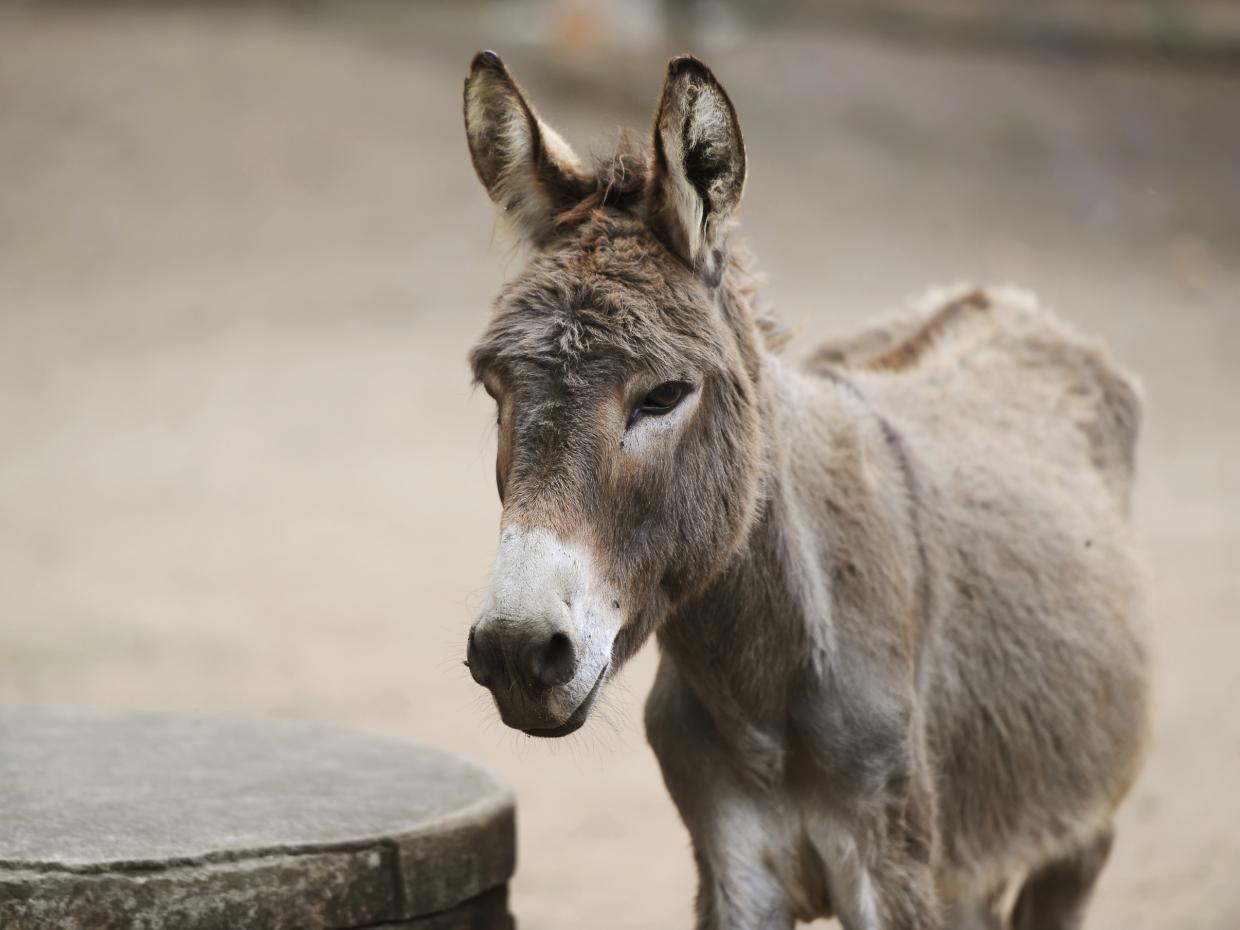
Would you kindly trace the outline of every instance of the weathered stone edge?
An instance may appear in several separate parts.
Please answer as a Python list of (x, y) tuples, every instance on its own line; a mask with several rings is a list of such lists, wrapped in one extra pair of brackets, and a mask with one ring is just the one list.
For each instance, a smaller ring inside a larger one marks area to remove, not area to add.
[(80, 864), (34, 860), (0, 858), (0, 870), (89, 876), (100, 875), (149, 874), (167, 870), (210, 865), (247, 862), (272, 857), (338, 852), (350, 852), (371, 849), (384, 842), (423, 835), (434, 831), (445, 822), (485, 815), (487, 807), (514, 807), (515, 801), (511, 791), (492, 772), (470, 762), (490, 777), (496, 790), (495, 796), (475, 802), (465, 807), (390, 836), (381, 834), (350, 840), (265, 845), (232, 850), (222, 850), (189, 856), (167, 857), (158, 860), (144, 859), (118, 859)]
[(45, 930), (50, 927), (101, 930), (235, 930), (260, 927), (281, 930), (297, 928), (361, 926), (391, 919), (400, 910), (393, 879), (394, 851), (376, 849), (289, 857), (272, 857), (240, 863), (220, 863), (139, 874), (0, 873), (0, 925), (7, 930)]
[(356, 927), (386, 921), (406, 921), (451, 909), (507, 882), (515, 869), (515, 809), (510, 791), (505, 791), (423, 827), (387, 838), (234, 855), (165, 866), (94, 871), (63, 868), (0, 867), (0, 925), (9, 930), (22, 930), (58, 926), (71, 917), (92, 930), (129, 927), (139, 914), (145, 927), (208, 930), (250, 925), (271, 929), (316, 926)]
[(398, 852), (397, 861), (400, 871), (398, 884), (403, 896), (403, 917), (412, 917), (450, 908), (485, 891), (506, 883), (514, 874), (516, 865), (515, 803), (510, 791), (499, 797), (487, 799), (425, 827), (392, 838)]
[(516, 924), (508, 909), (508, 889), (506, 885), (484, 893), (449, 910), (406, 921), (390, 922), (368, 926), (364, 928), (334, 928), (334, 930), (515, 930)]

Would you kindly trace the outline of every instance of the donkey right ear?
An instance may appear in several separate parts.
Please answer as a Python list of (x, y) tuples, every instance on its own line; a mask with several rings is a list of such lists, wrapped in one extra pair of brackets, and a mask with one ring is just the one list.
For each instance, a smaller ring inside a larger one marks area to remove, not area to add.
[(520, 235), (537, 244), (546, 240), (554, 230), (556, 216), (579, 201), (584, 193), (586, 176), (577, 157), (560, 136), (540, 120), (496, 53), (484, 50), (475, 55), (464, 88), (464, 116), (469, 149), (476, 173), (491, 197)]

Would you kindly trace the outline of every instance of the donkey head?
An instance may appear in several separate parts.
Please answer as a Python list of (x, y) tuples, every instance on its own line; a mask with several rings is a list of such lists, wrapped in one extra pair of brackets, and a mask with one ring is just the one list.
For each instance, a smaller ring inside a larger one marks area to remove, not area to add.
[(470, 354), (475, 378), (496, 401), (498, 425), (497, 484), (503, 507), (500, 542), (488, 596), (469, 634), (467, 662), (476, 681), (490, 689), (505, 723), (536, 736), (564, 736), (583, 724), (602, 686), (672, 610), (715, 577), (743, 545), (759, 508), (765, 453), (758, 386), (762, 339), (749, 310), (738, 265), (728, 255), (727, 234), (739, 205), (745, 174), (745, 150), (732, 104), (710, 71), (693, 57), (672, 60), (659, 103), (649, 155), (626, 152), (588, 168), (537, 115), (496, 54), (476, 55), (464, 88), (465, 120), (471, 158), (481, 182), (533, 253), (525, 269), (499, 294), (487, 331)]

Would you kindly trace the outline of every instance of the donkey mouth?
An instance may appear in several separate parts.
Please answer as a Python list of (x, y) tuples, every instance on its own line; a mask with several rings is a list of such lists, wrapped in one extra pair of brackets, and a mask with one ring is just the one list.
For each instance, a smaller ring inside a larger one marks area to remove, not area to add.
[(607, 671), (610, 666), (610, 662), (600, 672), (590, 691), (565, 722), (554, 727), (527, 729), (523, 730), (527, 735), (545, 738), (556, 738), (568, 735), (574, 732), (584, 724), (595, 701)]

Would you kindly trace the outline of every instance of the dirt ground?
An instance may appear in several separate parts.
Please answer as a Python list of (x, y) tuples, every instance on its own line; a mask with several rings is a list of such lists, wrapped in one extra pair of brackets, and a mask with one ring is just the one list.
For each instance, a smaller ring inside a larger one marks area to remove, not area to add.
[[(693, 879), (686, 838), (641, 735), (640, 708), (654, 664), (648, 647), (581, 734), (553, 745), (507, 732), (461, 665), (466, 628), (485, 584), (497, 526), (490, 401), (470, 388), (464, 357), (501, 279), (518, 269), (468, 164), (459, 116), (460, 86), (471, 51), (487, 44), (504, 51), (549, 120), (582, 148), (604, 145), (618, 125), (645, 128), (661, 77), (662, 49), (635, 42), (611, 49), (550, 49), (530, 39), (538, 24), (476, 4), (391, 16), (368, 4), (363, 15), (143, 8), (38, 12), (32, 4), (0, 15), (0, 703), (191, 709), (303, 717), (434, 744), (484, 761), (510, 778), (519, 794), (520, 861), (513, 906), (523, 929), (688, 927)], [(1092, 912), (1094, 929), (1240, 927), (1240, 439), (1240, 75), (943, 50), (788, 30), (739, 35), (704, 37), (702, 50), (734, 95), (745, 129), (751, 167), (743, 230), (769, 274), (768, 297), (798, 334), (791, 356), (936, 282), (1021, 282), (1106, 342), (1144, 382), (1148, 397), (1136, 510), (1148, 564), (1157, 707), (1150, 761), (1120, 820), (1118, 846)]]

